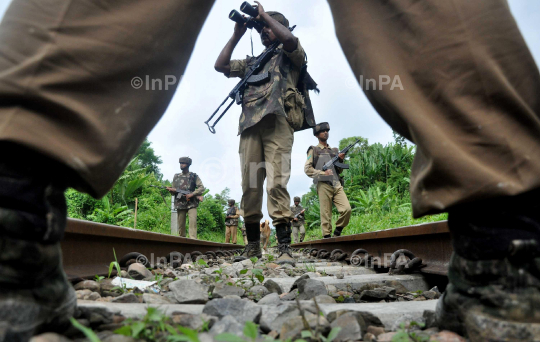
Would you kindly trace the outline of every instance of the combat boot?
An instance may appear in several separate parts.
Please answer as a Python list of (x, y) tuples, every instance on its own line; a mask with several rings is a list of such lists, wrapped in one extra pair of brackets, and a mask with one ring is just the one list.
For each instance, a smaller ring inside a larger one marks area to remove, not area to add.
[(336, 227), (333, 234), (334, 237), (339, 237), (341, 235), (342, 231), (345, 228), (343, 227)]
[(263, 258), (262, 257), (262, 251), (261, 249), (260, 240), (256, 241), (252, 241), (247, 244), (244, 249), (240, 255), (235, 257), (234, 260), (236, 262), (252, 258), (252, 257), (256, 257), (259, 259)]
[(291, 236), (292, 232), (290, 223), (285, 224), (280, 224), (276, 225), (276, 232), (278, 243), (278, 248), (279, 254), (276, 260), (276, 264), (289, 264), (295, 267), (295, 261), (293, 257), (292, 252), (290, 248), (291, 240)]
[(507, 206), (498, 206), (492, 205), (488, 208), (474, 208), (449, 214), (449, 227), (453, 237), (454, 252), (450, 261), (448, 275), (449, 285), (437, 304), (436, 313), (437, 322), (440, 329), (451, 330), (467, 337), (473, 342), (480, 341), (540, 341), (540, 212), (532, 200), (515, 204), (511, 210)]
[[(7, 156), (0, 164), (0, 342), (27, 341), (35, 334), (47, 331), (61, 331), (69, 326), (69, 318), (73, 315), (76, 305), (76, 297), (73, 288), (68, 282), (62, 267), (62, 259), (59, 241), (62, 238), (66, 222), (66, 207), (64, 193), (66, 187), (52, 181), (43, 169), (50, 167), (53, 162), (46, 162), (41, 158), (31, 156), (27, 153), (15, 153), (15, 148), (3, 150)], [(14, 163), (13, 152), (20, 161)], [(32, 160), (32, 165), (26, 161)]]

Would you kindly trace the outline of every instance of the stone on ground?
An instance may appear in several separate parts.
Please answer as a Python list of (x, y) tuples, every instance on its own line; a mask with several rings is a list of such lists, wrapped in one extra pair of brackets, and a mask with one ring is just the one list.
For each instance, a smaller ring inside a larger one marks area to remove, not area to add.
[(328, 294), (324, 283), (318, 280), (312, 279), (307, 279), (301, 281), (297, 283), (299, 294), (298, 299), (303, 300), (310, 299), (319, 295), (326, 295)]
[(136, 280), (140, 280), (145, 279), (143, 278), (153, 277), (152, 273), (142, 264), (138, 263), (132, 263), (128, 268), (128, 272), (129, 276)]
[(95, 281), (90, 280), (86, 280), (76, 284), (74, 287), (75, 290), (89, 290), (93, 292), (99, 292), (100, 290), (100, 284)]
[(296, 306), (291, 304), (284, 303), (277, 306), (263, 306), (262, 313), (260, 320), (260, 327), (263, 332), (267, 333), (271, 331), (280, 331), (283, 324), (293, 318), (299, 315), (301, 313)]
[(213, 298), (224, 298), (225, 296), (234, 295), (240, 297), (241, 297), (245, 294), (245, 290), (239, 287), (235, 286), (228, 285), (222, 284), (217, 284), (214, 288), (212, 295)]
[(271, 293), (260, 299), (258, 303), (260, 305), (276, 305), (281, 303), (281, 300), (278, 294), (276, 293)]
[(331, 328), (335, 328), (338, 327), (342, 329), (339, 332), (334, 341), (344, 341), (357, 340), (361, 340), (364, 332), (360, 324), (357, 319), (359, 315), (351, 312), (340, 316), (331, 323)]
[(169, 287), (177, 301), (181, 304), (203, 304), (208, 302), (208, 288), (206, 285), (200, 284), (193, 280), (182, 279), (169, 283)]
[(117, 303), (140, 303), (138, 296), (132, 293), (127, 293), (113, 299), (112, 302)]
[(253, 295), (263, 297), (269, 294), (270, 292), (265, 286), (261, 285), (257, 285), (255, 286), (250, 288), (249, 292)]
[(155, 294), (144, 293), (142, 296), (143, 302), (149, 304), (175, 304), (177, 300), (172, 300), (167, 297)]
[(238, 323), (243, 324), (247, 321), (253, 321), (254, 323), (258, 323), (261, 316), (261, 306), (247, 300), (241, 300), (225, 298), (215, 299), (209, 302), (204, 306), (203, 313), (221, 318), (225, 316), (230, 315), (234, 317)]
[(243, 325), (236, 321), (234, 317), (230, 315), (226, 315), (218, 322), (214, 324), (210, 330), (210, 334), (214, 336), (223, 333), (230, 333), (239, 336), (243, 336)]
[[(280, 339), (283, 340), (291, 339), (294, 340), (301, 337), (301, 333), (304, 329), (305, 331), (303, 318), (301, 316), (297, 316), (286, 322), (282, 326), (280, 332)], [(305, 312), (304, 315), (307, 322), (313, 331), (318, 326), (321, 333), (325, 336), (330, 330), (330, 325), (326, 319), (322, 316), (313, 314), (309, 312)]]
[(274, 293), (278, 293), (276, 294), (280, 295), (284, 292), (283, 291), (280, 285), (271, 279), (268, 279), (263, 285), (267, 288), (269, 292)]

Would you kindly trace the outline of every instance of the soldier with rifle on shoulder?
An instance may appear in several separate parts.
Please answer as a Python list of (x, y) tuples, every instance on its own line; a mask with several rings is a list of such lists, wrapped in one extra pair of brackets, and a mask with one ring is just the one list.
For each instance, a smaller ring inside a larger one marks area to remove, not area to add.
[[(240, 213), (239, 209), (235, 205), (235, 199), (229, 199), (228, 201), (229, 209), (227, 210), (225, 223), (226, 227), (225, 243), (230, 243), (237, 244), (237, 230), (239, 221)], [(231, 240), (232, 237), (232, 242)]]
[(294, 205), (290, 207), (293, 213), (292, 228), (294, 243), (303, 242), (306, 232), (304, 225), (305, 221), (304, 214), (305, 210), (300, 203), (300, 197), (296, 196), (294, 198)]
[(326, 121), (316, 125), (313, 131), (319, 142), (317, 146), (310, 146), (307, 152), (307, 158), (304, 168), (306, 175), (311, 178), (316, 186), (320, 204), (320, 211), (321, 227), (324, 238), (330, 238), (332, 231), (332, 203), (336, 206), (339, 215), (334, 232), (335, 237), (340, 236), (344, 228), (348, 225), (351, 214), (351, 207), (343, 188), (343, 181), (340, 175), (344, 168), (334, 165), (327, 169), (327, 163), (337, 156), (339, 161), (338, 165), (347, 166), (340, 163), (345, 159), (345, 153), (340, 153), (337, 148), (331, 148), (327, 142), (329, 135), (330, 126)]

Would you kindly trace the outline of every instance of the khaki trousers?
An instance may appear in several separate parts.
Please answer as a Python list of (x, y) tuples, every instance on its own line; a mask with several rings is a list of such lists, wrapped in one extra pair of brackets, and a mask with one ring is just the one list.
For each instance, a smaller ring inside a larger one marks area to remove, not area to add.
[(229, 243), (232, 236), (232, 243), (235, 244), (237, 243), (237, 226), (226, 226), (226, 232), (225, 239), (225, 243)]
[(247, 229), (243, 228), (241, 230), (243, 238), (244, 243), (246, 246), (248, 242), (247, 239), (247, 235), (246, 230)]
[(192, 209), (177, 210), (177, 215), (179, 232), (179, 236), (186, 237), (186, 216), (190, 217), (189, 218), (189, 237), (193, 239), (197, 238), (197, 208), (190, 208)]
[(274, 226), (281, 223), (287, 223), (292, 215), (290, 208), (290, 197), (286, 187), (290, 177), (291, 163), (291, 154), (293, 142), (293, 129), (288, 123), (285, 117), (271, 114), (266, 116), (258, 123), (241, 134), (239, 150), (242, 174), (242, 185), (243, 193), (241, 205), (244, 211), (244, 221), (248, 224), (254, 223), (258, 224), (262, 218), (263, 186), (265, 178), (267, 179), (266, 187), (268, 212), (273, 221)]
[[(515, 195), (540, 187), (540, 75), (505, 0), (476, 1), (464, 0), (443, 1), (421, 0), (356, 1), (329, 0), (339, 41), (355, 76), (378, 113), (398, 132), (418, 145), (411, 177), (411, 193), (414, 216), (445, 211), (451, 206), (476, 200)], [(159, 91), (146, 90), (134, 77), (164, 79), (166, 75), (182, 76), (201, 27), (214, 2), (197, 0), (166, 1), (157, 6), (149, 0), (120, 0), (104, 4), (99, 1), (49, 1), (45, 7), (37, 0), (13, 0), (0, 25), (0, 140), (18, 143), (58, 160), (75, 171), (81, 179), (70, 185), (99, 197), (110, 189), (145, 137), (163, 114), (176, 89), (177, 83)], [(257, 140), (259, 147), (242, 162), (270, 157), (279, 139), (269, 139), (260, 123), (241, 136), (241, 149), (247, 149), (247, 140)], [(244, 187), (249, 223), (259, 222), (264, 174), (257, 173), (255, 188)], [(288, 194), (284, 188), (271, 188), (269, 195), (269, 212), (281, 223), (289, 217)], [(377, 84), (376, 90), (366, 84), (372, 78)], [(290, 133), (274, 131), (276, 137)], [(286, 142), (292, 145), (292, 132)]]
[(305, 231), (305, 227), (303, 224), (299, 226), (292, 226), (292, 230), (294, 241), (293, 239), (293, 243), (297, 243), (302, 242), (305, 236), (306, 230)]
[(321, 227), (323, 234), (323, 236), (332, 234), (332, 204), (335, 205), (339, 213), (338, 219), (336, 223), (336, 227), (345, 227), (348, 225), (351, 215), (351, 207), (342, 186), (335, 187), (323, 182), (317, 182), (317, 190), (320, 206), (320, 211)]

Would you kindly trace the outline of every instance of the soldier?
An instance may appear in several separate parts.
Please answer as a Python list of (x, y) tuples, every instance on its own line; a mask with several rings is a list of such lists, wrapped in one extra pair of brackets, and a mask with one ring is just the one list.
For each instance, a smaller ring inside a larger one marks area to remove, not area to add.
[[(292, 216), (289, 206), (290, 200), (287, 185), (290, 175), (290, 162), (294, 131), (314, 126), (314, 120), (307, 91), (300, 92), (306, 88), (300, 86), (301, 72), (305, 65), (305, 53), (298, 39), (290, 32), (288, 20), (280, 12), (266, 12), (261, 4), (257, 2), (259, 15), (256, 19), (264, 22), (265, 26), (260, 33), (261, 41), (265, 47), (269, 47), (273, 42), (278, 41), (282, 43), (273, 56), (264, 66), (259, 74), (270, 73), (271, 77), (263, 84), (250, 84), (243, 93), (242, 112), (239, 123), (240, 145), (239, 151), (241, 161), (243, 194), (242, 199), (248, 244), (239, 259), (262, 255), (260, 247), (259, 224), (263, 216), (262, 212), (263, 186), (265, 177), (267, 177), (268, 211), (277, 232), (279, 253), (276, 263), (295, 263), (290, 249), (291, 235), (290, 221)], [(230, 60), (233, 50), (246, 31), (246, 26), (236, 23), (233, 35), (225, 46), (216, 60), (215, 69), (229, 77), (243, 77), (247, 68), (255, 63), (255, 58), (249, 57), (244, 60)]]
[(304, 213), (305, 209), (301, 206), (300, 201), (300, 197), (296, 196), (294, 198), (294, 205), (290, 207), (293, 214), (292, 229), (294, 239), (294, 243), (302, 242), (304, 239), (306, 233), (304, 224), (305, 222), (305, 218)]
[[(189, 216), (189, 237), (195, 239), (197, 238), (197, 208), (199, 204), (199, 197), (204, 193), (204, 186), (197, 174), (189, 171), (189, 168), (192, 163), (191, 157), (182, 157), (179, 159), (180, 167), (182, 172), (174, 175), (172, 186), (167, 188), (171, 194), (175, 195), (175, 202), (174, 204), (177, 211), (177, 216), (179, 232), (179, 236), (186, 237), (186, 216)], [(191, 191), (191, 193), (179, 197), (176, 189)]]
[(305, 172), (313, 181), (316, 186), (320, 204), (320, 211), (321, 227), (324, 238), (330, 238), (332, 231), (332, 203), (335, 205), (339, 213), (339, 217), (336, 223), (336, 227), (334, 231), (334, 236), (337, 237), (341, 235), (343, 229), (348, 225), (351, 214), (351, 208), (348, 200), (343, 188), (343, 180), (339, 175), (343, 169), (336, 167), (322, 172), (323, 165), (335, 156), (339, 154), (339, 158), (341, 163), (346, 155), (340, 154), (337, 148), (331, 148), (327, 143), (330, 127), (327, 122), (323, 122), (314, 126), (313, 133), (317, 138), (319, 142), (317, 146), (309, 146), (307, 153), (307, 158), (304, 168)]
[[(471, 341), (540, 340), (538, 249), (540, 238), (540, 107), (540, 74), (506, 1), (416, 1), (414, 6), (403, 0), (371, 1), (329, 0), (338, 38), (354, 74), (381, 81), (399, 75), (404, 89), (385, 86), (365, 90), (368, 99), (393, 129), (418, 145), (411, 176), (411, 195), (414, 217), (448, 211), (454, 251), (449, 270), (450, 283), (438, 306), (439, 327), (467, 334)], [(34, 332), (61, 329), (75, 310), (76, 296), (62, 269), (60, 242), (66, 223), (65, 188), (70, 186), (100, 198), (110, 190), (134, 153), (167, 108), (178, 83), (159, 91), (146, 91), (128, 83), (142, 70), (148, 75), (183, 75), (199, 31), (214, 2), (196, 0), (164, 1), (158, 6), (148, 0), (116, 1), (102, 7), (96, 2), (47, 1), (47, 15), (30, 1), (13, 0), (0, 25), (0, 132), (0, 341), (27, 341)]]
[(226, 232), (225, 243), (229, 243), (232, 236), (232, 243), (235, 244), (237, 243), (237, 232), (240, 214), (239, 210), (235, 205), (235, 199), (229, 199), (228, 202), (229, 208), (227, 211), (225, 223), (226, 227)]
[[(248, 243), (247, 239), (246, 226), (244, 221), (240, 229), (243, 237), (244, 245), (247, 245)], [(240, 216), (243, 217), (243, 210), (239, 208)]]

